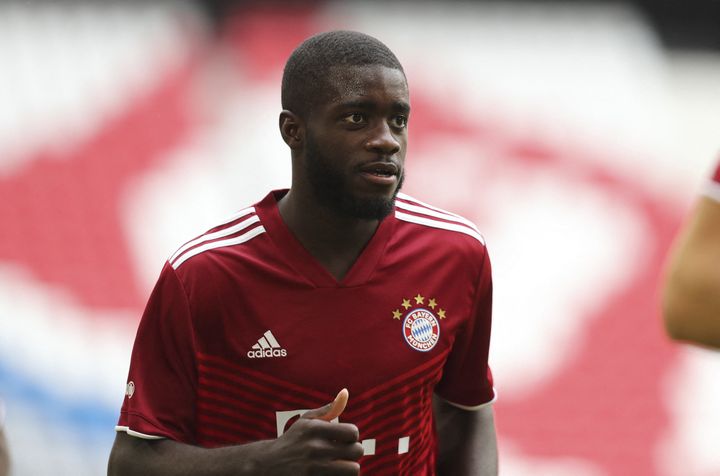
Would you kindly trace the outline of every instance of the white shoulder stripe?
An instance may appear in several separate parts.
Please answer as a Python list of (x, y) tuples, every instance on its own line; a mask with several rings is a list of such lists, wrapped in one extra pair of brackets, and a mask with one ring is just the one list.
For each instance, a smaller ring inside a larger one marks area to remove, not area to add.
[(115, 426), (115, 432), (126, 432), (128, 435), (144, 439), (153, 440), (161, 439), (165, 439), (165, 437), (145, 434), (132, 430), (126, 426)]
[(479, 231), (474, 223), (460, 216), (443, 212), (437, 211), (438, 210), (409, 204), (401, 201), (396, 201), (395, 203), (396, 207), (406, 210), (426, 215), (433, 217), (464, 224), (479, 233)]
[(713, 181), (708, 181), (708, 182), (703, 190), (703, 195), (707, 197), (716, 201), (720, 202), (720, 183)]
[(463, 218), (459, 215), (454, 213), (426, 203), (404, 193), (400, 192), (396, 197), (405, 200), (406, 200), (430, 209), (440, 212), (444, 214), (453, 216), (457, 218)]
[(191, 250), (182, 255), (175, 261), (170, 263), (175, 270), (183, 263), (190, 258), (196, 255), (212, 249), (240, 244), (246, 242), (259, 235), (265, 232), (265, 228), (263, 226), (259, 226), (239, 236), (233, 238), (207, 243)]
[(484, 239), (478, 232), (463, 225), (445, 222), (422, 217), (401, 212), (396, 210), (395, 214), (396, 218), (405, 221), (430, 227), (448, 230), (465, 234), (474, 238), (484, 245), (485, 243)]
[[(195, 239), (188, 242), (178, 249), (169, 259), (171, 262), (179, 257), (183, 252), (192, 247), (204, 242), (209, 241), (236, 233), (259, 221), (259, 217), (255, 215), (231, 227), (217, 231), (213, 233), (205, 234)], [(245, 213), (240, 212), (234, 216), (234, 218), (225, 222), (224, 224), (231, 222), (236, 219), (255, 211), (252, 207), (251, 209), (244, 210)]]
[(476, 411), (494, 403), (497, 401), (497, 392), (493, 386), (493, 397), (490, 401), (474, 406), (469, 406), (458, 404), (440, 397), (446, 402), (451, 405), (467, 411)]

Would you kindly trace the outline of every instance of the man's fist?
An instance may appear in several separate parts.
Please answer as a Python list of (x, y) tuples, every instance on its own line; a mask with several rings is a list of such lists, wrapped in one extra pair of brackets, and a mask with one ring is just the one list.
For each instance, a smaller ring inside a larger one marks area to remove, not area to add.
[(307, 411), (279, 438), (268, 444), (269, 448), (264, 459), (268, 471), (262, 474), (299, 476), (304, 475), (322, 475), (353, 476), (359, 474), (360, 467), (358, 461), (363, 455), (362, 445), (358, 442), (359, 430), (355, 425), (347, 423), (334, 423), (333, 420), (342, 414), (347, 404), (349, 396), (347, 389), (343, 389), (339, 392), (334, 401), (322, 407)]

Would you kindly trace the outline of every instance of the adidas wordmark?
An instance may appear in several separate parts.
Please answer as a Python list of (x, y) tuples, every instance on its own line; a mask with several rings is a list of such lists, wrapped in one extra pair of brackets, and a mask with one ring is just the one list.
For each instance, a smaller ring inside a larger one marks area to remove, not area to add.
[(263, 358), (286, 357), (287, 353), (286, 349), (283, 349), (275, 338), (270, 330), (267, 330), (264, 334), (258, 341), (258, 342), (251, 347), (253, 348), (246, 353), (249, 358)]

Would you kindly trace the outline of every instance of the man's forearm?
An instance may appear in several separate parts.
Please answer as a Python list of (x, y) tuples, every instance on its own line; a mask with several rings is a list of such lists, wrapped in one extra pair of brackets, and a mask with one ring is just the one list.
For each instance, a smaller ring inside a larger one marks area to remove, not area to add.
[(211, 449), (197, 447), (169, 440), (146, 440), (119, 433), (109, 459), (108, 476), (140, 475), (145, 476), (222, 476), (229, 475), (236, 476), (257, 474), (253, 455), (265, 442), (258, 442), (245, 445)]
[(322, 407), (305, 412), (288, 430), (276, 439), (214, 449), (201, 448), (166, 439), (142, 439), (118, 432), (109, 460), (108, 476), (232, 476), (255, 475), (294, 476), (302, 474), (318, 474), (358, 476), (360, 468), (358, 461), (363, 455), (363, 446), (358, 442), (359, 430), (354, 424), (333, 422), (344, 410), (348, 397), (347, 389), (342, 389), (334, 401)]
[(437, 471), (438, 476), (496, 476), (498, 472), (498, 458), (493, 409), (490, 404), (476, 411), (467, 411), (452, 406), (436, 396), (434, 402), (434, 409), (439, 445)]
[(670, 337), (674, 339), (693, 342), (704, 345), (720, 348), (720, 269), (717, 265), (720, 261), (720, 203), (708, 198), (702, 198), (673, 246), (665, 273), (665, 278), (662, 293), (662, 309), (665, 327)]
[(682, 277), (672, 276), (668, 282), (664, 292), (662, 306), (665, 328), (669, 336), (675, 340), (691, 342), (715, 348), (720, 350), (720, 300), (718, 296), (717, 282), (713, 281), (697, 282), (700, 278), (693, 276), (696, 281), (689, 282), (681, 281)]

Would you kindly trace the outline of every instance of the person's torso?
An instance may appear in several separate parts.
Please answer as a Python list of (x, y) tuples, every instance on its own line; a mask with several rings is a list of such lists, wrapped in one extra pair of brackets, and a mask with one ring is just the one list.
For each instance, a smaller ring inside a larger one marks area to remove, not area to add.
[(261, 207), (257, 210), (263, 231), (244, 244), (205, 251), (179, 272), (189, 296), (196, 342), (198, 369), (197, 408), (197, 442), (204, 446), (219, 446), (273, 438), (282, 434), (303, 411), (328, 404), (342, 387), (350, 390), (349, 404), (338, 420), (356, 424), (366, 453), (361, 462), (364, 474), (433, 474), (435, 441), (431, 402), (434, 388), (442, 376), (443, 367), (458, 332), (462, 331), (472, 310), (478, 266), (456, 248), (465, 240), (448, 231), (439, 232), (389, 215), (345, 279), (339, 283), (307, 256), (296, 257), (300, 252), (273, 217)]

